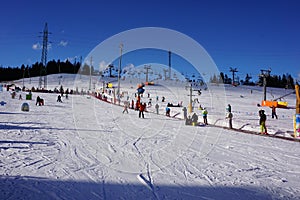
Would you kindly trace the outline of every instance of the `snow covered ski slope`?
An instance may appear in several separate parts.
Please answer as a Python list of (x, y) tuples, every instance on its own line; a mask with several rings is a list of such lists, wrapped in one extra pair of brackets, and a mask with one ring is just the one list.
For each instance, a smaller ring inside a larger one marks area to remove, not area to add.
[[(88, 99), (86, 95), (69, 95), (68, 99), (62, 98), (63, 103), (57, 102), (57, 94), (33, 93), (33, 100), (11, 99), (10, 92), (4, 91), (0, 93), (0, 100), (8, 103), (0, 107), (0, 199), (297, 199), (300, 195), (299, 177), (300, 169), (300, 149), (299, 142), (288, 141), (275, 138), (258, 136), (210, 126), (186, 126), (184, 120), (179, 119), (182, 115), (182, 108), (171, 107), (171, 116), (181, 111), (177, 118), (167, 117), (163, 114), (167, 102), (175, 104), (182, 100), (185, 107), (188, 101), (188, 91), (172, 83), (160, 83), (155, 86), (146, 86), (142, 101), (148, 102), (147, 91), (152, 99), (152, 105), (145, 114), (145, 119), (139, 118), (137, 111), (129, 109), (129, 113), (122, 113), (124, 107), (105, 102), (93, 97)], [(226, 126), (225, 107), (230, 102), (234, 114), (233, 127), (256, 131), (259, 130), (257, 112), (260, 108), (255, 105), (261, 100), (261, 88), (253, 88), (252, 95), (248, 87), (225, 87), (225, 97), (220, 96), (219, 86), (210, 86), (214, 89), (205, 91), (198, 97), (200, 104), (208, 109), (208, 123)], [(265, 108), (268, 115), (267, 126), (271, 133), (289, 133), (292, 129), (292, 119), (293, 109), (277, 110), (278, 120), (270, 118), (270, 110)], [(137, 82), (124, 82), (122, 89), (127, 91), (130, 101), (134, 94)], [(45, 106), (35, 106), (35, 99), (38, 94), (45, 100)], [(25, 101), (31, 106), (29, 112), (21, 112), (21, 105)], [(217, 108), (211, 98), (225, 102)], [(292, 105), (294, 100), (292, 95), (285, 99)], [(160, 115), (156, 114), (154, 106), (158, 102)], [(280, 93), (283, 91), (273, 89), (272, 94)], [(161, 96), (165, 96), (166, 102), (161, 102)], [(65, 79), (64, 88), (70, 87)], [(155, 102), (158, 95), (160, 100)]]

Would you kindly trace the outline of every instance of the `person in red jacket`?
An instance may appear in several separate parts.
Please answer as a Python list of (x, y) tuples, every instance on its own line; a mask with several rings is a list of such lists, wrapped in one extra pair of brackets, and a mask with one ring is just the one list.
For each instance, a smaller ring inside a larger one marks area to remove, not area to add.
[(146, 107), (146, 103), (141, 103), (139, 109), (139, 118), (142, 118), (140, 117), (144, 118), (144, 112)]

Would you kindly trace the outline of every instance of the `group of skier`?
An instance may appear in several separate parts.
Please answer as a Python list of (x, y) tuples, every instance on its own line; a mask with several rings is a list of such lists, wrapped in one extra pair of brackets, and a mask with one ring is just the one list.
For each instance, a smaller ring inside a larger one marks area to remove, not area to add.
[[(138, 113), (139, 118), (144, 118), (144, 113), (146, 110), (146, 103), (142, 103), (141, 100), (141, 96), (139, 95), (136, 96), (137, 98), (135, 103), (133, 99), (131, 102), (131, 109), (136, 109), (134, 110), (139, 111), (139, 115)], [(122, 113), (129, 113), (128, 110), (128, 109), (130, 106), (130, 105), (129, 101), (124, 101), (124, 108)], [(135, 104), (135, 108), (134, 106)]]
[[(43, 99), (39, 96), (37, 96), (36, 99), (36, 105), (43, 106), (44, 104), (44, 99)], [(62, 103), (62, 99), (61, 95), (58, 95), (57, 99), (57, 103), (58, 102)], [(66, 94), (66, 99), (68, 99), (68, 97)]]
[[(185, 106), (182, 110), (183, 112), (184, 120), (186, 121), (185, 124), (188, 125), (194, 125), (192, 126), (198, 125), (198, 115), (194, 112), (192, 116), (188, 116), (187, 113), (187, 109)], [(201, 104), (199, 107), (199, 109), (201, 112), (202, 117), (203, 119), (203, 123), (204, 125), (208, 125), (207, 117), (208, 113), (207, 109), (206, 108), (202, 108)]]
[[(199, 117), (195, 111), (191, 116), (189, 115), (188, 117), (188, 112), (186, 107), (183, 107), (182, 112), (183, 110), (183, 116), (186, 125), (191, 125), (195, 126), (200, 124), (203, 125), (208, 125), (208, 118), (207, 120), (208, 112), (207, 110), (204, 106), (204, 109), (200, 103), (198, 109), (200, 111), (199, 115), (201, 115), (203, 119), (203, 123), (197, 121)], [(141, 95), (139, 95), (139, 94), (135, 96), (137, 101), (131, 100), (131, 106), (129, 101), (124, 101), (124, 108), (123, 113), (128, 113), (128, 108), (134, 109), (139, 112), (138, 113), (139, 118), (145, 118), (144, 113), (146, 110), (146, 103), (142, 103), (141, 100)], [(260, 132), (262, 134), (267, 134), (266, 121), (266, 115), (264, 110), (259, 110), (259, 114), (260, 120), (259, 118)], [(228, 128), (233, 129), (233, 125), (232, 123), (233, 119), (233, 115), (231, 106), (229, 103), (226, 108), (226, 114), (225, 119), (229, 120), (228, 121)], [(172, 104), (167, 104), (165, 110), (165, 115), (169, 117), (170, 117), (171, 108), (170, 110), (170, 108)], [(276, 113), (276, 108), (272, 106), (272, 118), (274, 118), (278, 119), (278, 117)], [(159, 115), (159, 110), (160, 106), (159, 106), (158, 102), (155, 105), (155, 113)], [(151, 107), (152, 105), (152, 98), (151, 100), (150, 95), (149, 92), (147, 96), (149, 99), (148, 106)], [(162, 97), (162, 102), (165, 102), (165, 97)], [(158, 96), (157, 95), (156, 100), (157, 101), (159, 100)]]

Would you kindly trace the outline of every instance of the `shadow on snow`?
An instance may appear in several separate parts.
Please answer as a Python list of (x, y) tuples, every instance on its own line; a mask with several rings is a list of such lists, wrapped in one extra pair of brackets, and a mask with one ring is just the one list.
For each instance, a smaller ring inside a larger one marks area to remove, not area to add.
[(133, 183), (124, 183), (122, 184), (102, 182), (95, 182), (64, 180), (43, 178), (24, 176), (0, 176), (0, 193), (1, 199), (29, 199), (33, 200), (60, 199), (73, 199), (77, 200), (86, 199), (105, 199), (109, 200), (112, 199), (187, 199), (192, 200), (223, 199), (241, 199), (245, 200), (250, 199), (272, 199), (272, 195), (261, 188), (246, 186), (243, 187), (233, 186), (228, 187), (224, 186), (205, 186), (165, 185), (154, 185), (152, 191), (143, 184)]

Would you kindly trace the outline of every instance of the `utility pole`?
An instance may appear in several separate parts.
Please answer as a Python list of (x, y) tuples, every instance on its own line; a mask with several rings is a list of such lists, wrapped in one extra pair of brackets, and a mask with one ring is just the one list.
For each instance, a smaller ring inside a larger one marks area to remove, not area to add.
[(169, 75), (168, 79), (171, 79), (171, 51), (167, 52), (169, 53)]
[(102, 89), (102, 93), (106, 92), (105, 91), (105, 81), (102, 81), (103, 84)]
[(263, 94), (264, 92), (263, 100), (266, 101), (266, 91), (267, 81), (267, 77), (271, 76), (270, 75), (271, 70), (261, 70), (261, 74), (258, 76), (263, 78)]
[(235, 85), (235, 73), (238, 72), (236, 67), (235, 69), (234, 67), (234, 69), (230, 67), (230, 72), (232, 72), (232, 85)]
[(119, 62), (118, 77), (118, 86), (117, 95), (119, 106), (120, 104), (120, 75), (121, 71), (122, 57), (123, 48), (123, 44), (121, 42), (120, 47), (120, 57)]
[(23, 84), (22, 91), (24, 87), (24, 82), (25, 74), (25, 70), (26, 68), (24, 66), (23, 73)]
[(151, 69), (151, 65), (145, 65), (144, 68), (146, 71), (145, 75), (146, 73), (146, 82), (148, 82), (148, 77), (149, 69)]
[(91, 78), (92, 64), (92, 56), (90, 59), (90, 69), (89, 67), (90, 71), (89, 82), (89, 90), (91, 90)]
[(82, 55), (80, 58), (80, 66), (77, 73), (79, 73), (80, 77), (80, 81), (81, 79), (81, 73), (82, 59)]
[(40, 88), (42, 88), (42, 84), (43, 80), (42, 76), (44, 76), (44, 87), (46, 90), (47, 86), (47, 69), (46, 71), (47, 63), (47, 58), (48, 42), (48, 26), (46, 22), (45, 25), (43, 33), (43, 43), (42, 54), (41, 61), (42, 65), (40, 70), (39, 87)]
[(29, 67), (27, 68), (28, 70), (29, 82), (30, 85), (31, 83), (31, 79)]

